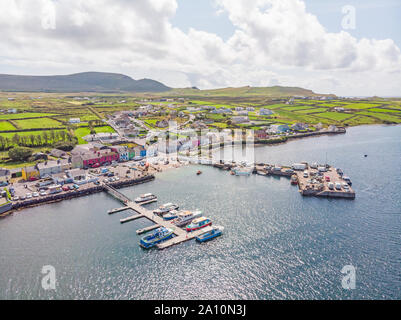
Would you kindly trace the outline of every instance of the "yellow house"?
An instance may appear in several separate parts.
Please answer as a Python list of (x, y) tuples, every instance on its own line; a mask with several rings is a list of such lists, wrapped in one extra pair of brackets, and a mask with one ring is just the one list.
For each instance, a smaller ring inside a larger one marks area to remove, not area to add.
[(34, 167), (33, 166), (31, 167), (24, 167), (22, 170), (22, 178), (26, 181), (28, 181), (34, 179), (38, 179), (40, 178), (40, 174), (38, 170)]

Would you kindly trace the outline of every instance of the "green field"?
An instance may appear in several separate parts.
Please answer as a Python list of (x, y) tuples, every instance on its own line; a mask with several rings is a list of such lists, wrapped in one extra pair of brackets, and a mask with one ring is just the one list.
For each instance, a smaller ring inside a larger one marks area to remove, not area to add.
[(397, 114), (401, 115), (401, 110), (390, 109), (382, 108), (371, 108), (373, 109), (368, 109), (369, 112), (375, 112), (392, 113), (399, 113)]
[(4, 114), (0, 115), (0, 120), (17, 119), (33, 118), (37, 118), (51, 116), (57, 116), (57, 114), (43, 113), (18, 113), (16, 114)]
[(353, 116), (352, 114), (348, 114), (335, 112), (322, 112), (324, 113), (320, 113), (316, 114), (316, 116), (325, 118), (336, 121), (342, 121), (347, 119)]
[(0, 131), (4, 131), (15, 130), (17, 129), (10, 123), (6, 121), (0, 121)]
[(22, 129), (28, 129), (47, 128), (54, 128), (63, 127), (63, 124), (59, 122), (49, 118), (36, 118), (38, 119), (20, 120), (15, 120), (15, 122), (21, 130)]
[(383, 121), (395, 123), (401, 123), (401, 118), (399, 115), (398, 117), (391, 114), (382, 113), (366, 112), (358, 112), (358, 114), (369, 116)]
[[(78, 139), (78, 143), (80, 144), (84, 144), (88, 143), (86, 141), (82, 139), (83, 137), (90, 134), (90, 129), (88, 128), (79, 128), (74, 131), (75, 135)], [(96, 127), (93, 129), (97, 132), (95, 133), (105, 133), (109, 132), (114, 133), (115, 131), (109, 126), (104, 126), (100, 127)]]
[(323, 113), (327, 111), (327, 108), (310, 108), (312, 109), (302, 110), (298, 110), (297, 113)]

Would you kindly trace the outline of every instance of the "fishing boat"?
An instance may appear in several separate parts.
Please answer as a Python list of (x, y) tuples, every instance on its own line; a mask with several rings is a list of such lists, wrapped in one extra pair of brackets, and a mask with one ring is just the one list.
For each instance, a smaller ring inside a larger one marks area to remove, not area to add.
[(182, 211), (178, 213), (178, 217), (172, 221), (173, 224), (179, 227), (181, 227), (185, 226), (191, 222), (196, 218), (200, 217), (202, 215), (202, 211), (198, 210), (197, 210), (193, 212), (191, 211)]
[(201, 218), (194, 219), (191, 224), (186, 227), (186, 231), (189, 232), (195, 231), (211, 225), (212, 225), (212, 223), (211, 219), (204, 217), (199, 217)]
[(175, 210), (171, 210), (170, 212), (166, 213), (163, 217), (164, 220), (168, 221), (178, 218), (179, 211)]
[(173, 210), (177, 210), (179, 207), (178, 205), (171, 203), (167, 203), (161, 206), (157, 209), (152, 212), (158, 215), (162, 215), (169, 212)]
[(166, 227), (163, 227), (156, 229), (153, 233), (144, 237), (140, 240), (140, 246), (146, 249), (154, 247), (157, 244), (167, 240), (173, 237), (173, 230), (165, 228)]
[(347, 176), (343, 176), (343, 180), (348, 183), (349, 186), (352, 186), (352, 182), (350, 178)]
[(265, 176), (268, 174), (266, 172), (258, 170), (257, 173), (259, 175)]
[(249, 176), (252, 172), (252, 168), (242, 167), (236, 167), (232, 169), (232, 172), (237, 176)]
[(293, 185), (297, 185), (298, 183), (298, 179), (297, 175), (292, 175), (291, 178), (291, 184)]
[(204, 233), (196, 237), (196, 241), (200, 242), (200, 243), (208, 241), (213, 239), (222, 235), (224, 228), (220, 226), (215, 226), (212, 230)]
[(135, 200), (136, 203), (141, 203), (146, 202), (148, 201), (157, 199), (158, 198), (154, 195), (150, 193), (146, 193), (148, 194), (144, 194), (139, 197), (138, 196)]

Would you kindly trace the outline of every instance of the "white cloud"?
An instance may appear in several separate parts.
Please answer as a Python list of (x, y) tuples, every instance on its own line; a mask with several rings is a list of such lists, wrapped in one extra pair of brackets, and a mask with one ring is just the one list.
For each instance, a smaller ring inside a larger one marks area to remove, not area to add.
[[(299, 0), (216, 0), (217, 12), (226, 12), (236, 31), (230, 39), (223, 41), (218, 35), (191, 28), (187, 33), (172, 26), (171, 21), (177, 9), (177, 0), (54, 0), (1, 0), (0, 5), (0, 66), (17, 73), (66, 73), (93, 70), (125, 73), (136, 78), (147, 77), (162, 81), (171, 86), (198, 86), (203, 88), (247, 85), (264, 86), (276, 83), (283, 85), (304, 86), (316, 91), (333, 92), (340, 94), (368, 95), (371, 89), (379, 90), (378, 94), (389, 94), (396, 87), (388, 83), (401, 83), (401, 52), (392, 40), (356, 39), (346, 32), (328, 33), (315, 16), (306, 12), (304, 3)], [(53, 4), (56, 13), (55, 28), (43, 28), (44, 15)]]

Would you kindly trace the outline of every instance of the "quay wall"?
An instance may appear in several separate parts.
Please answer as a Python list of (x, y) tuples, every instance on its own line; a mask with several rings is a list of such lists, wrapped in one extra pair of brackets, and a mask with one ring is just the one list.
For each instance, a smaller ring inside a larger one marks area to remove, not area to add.
[[(74, 191), (71, 191), (48, 195), (44, 197), (34, 198), (27, 200), (14, 203), (9, 211), (3, 214), (4, 216), (10, 213), (14, 210), (18, 210), (29, 207), (34, 207), (39, 205), (52, 203), (84, 196), (105, 191), (105, 187), (102, 185), (98, 185), (87, 188)], [(117, 189), (139, 184), (145, 183), (151, 181), (155, 179), (155, 175), (149, 175), (141, 178), (118, 181), (108, 184)]]

